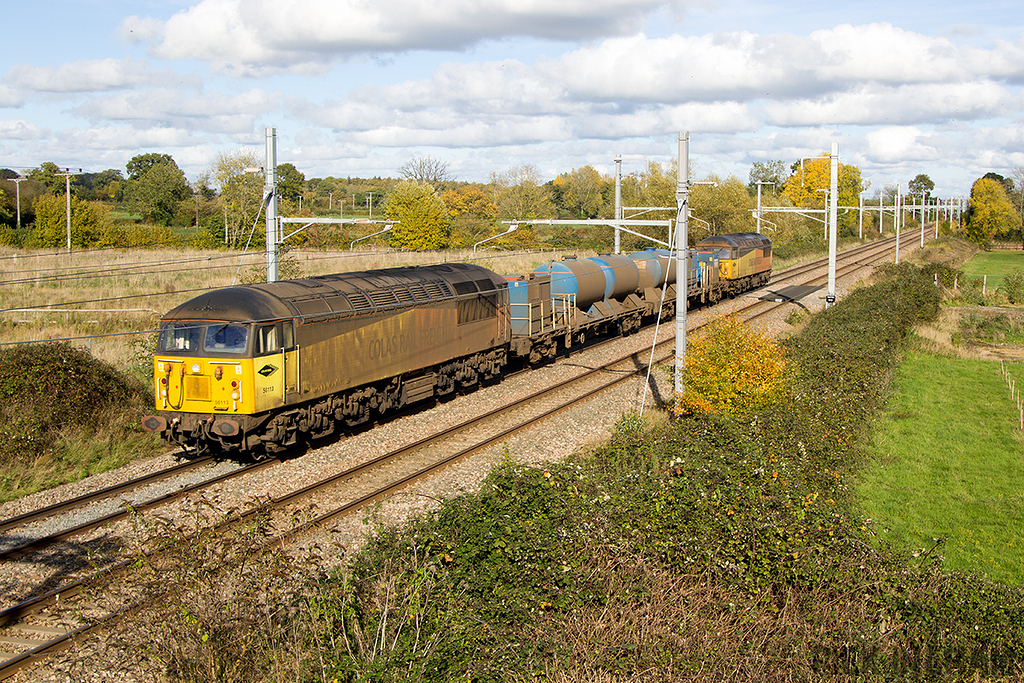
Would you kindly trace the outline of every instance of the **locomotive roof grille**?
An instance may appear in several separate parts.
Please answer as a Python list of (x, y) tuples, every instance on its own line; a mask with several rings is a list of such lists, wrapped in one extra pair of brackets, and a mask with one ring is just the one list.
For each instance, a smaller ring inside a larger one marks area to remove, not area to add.
[(163, 320), (211, 320), (235, 322), (256, 322), (294, 318), (308, 321), (355, 315), (437, 301), (449, 300), (477, 294), (479, 290), (494, 291), (500, 286), (507, 286), (502, 278), (483, 267), (466, 264), (446, 264), (438, 266), (410, 267), (328, 275), (302, 279), (220, 289), (195, 297), (167, 313)]
[(772, 243), (768, 237), (758, 233), (735, 233), (737, 234), (717, 235), (706, 238), (698, 243), (696, 247), (729, 247), (733, 248), (740, 247), (751, 247), (760, 248), (771, 247)]

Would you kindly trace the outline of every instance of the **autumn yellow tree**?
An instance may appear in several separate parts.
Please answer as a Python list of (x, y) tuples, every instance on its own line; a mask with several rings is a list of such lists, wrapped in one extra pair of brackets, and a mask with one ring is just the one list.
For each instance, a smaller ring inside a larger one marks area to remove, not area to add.
[[(804, 160), (800, 163), (794, 164), (792, 174), (785, 183), (783, 193), (798, 207), (824, 209), (826, 193), (822, 190), (829, 190), (831, 185), (831, 162), (830, 155), (826, 153), (818, 157)], [(839, 206), (852, 207), (858, 206), (860, 193), (867, 189), (867, 184), (862, 181), (860, 167), (839, 163), (838, 175)], [(840, 234), (853, 234), (857, 221), (856, 211), (845, 212), (839, 210), (838, 225)]]
[(782, 349), (769, 336), (750, 327), (734, 317), (723, 317), (714, 320), (705, 326), (702, 335), (688, 343), (683, 378), (685, 388), (682, 396), (677, 396), (673, 410), (676, 415), (699, 414), (716, 414), (737, 415), (758, 409), (777, 400), (783, 392), (786, 362)]
[(997, 236), (1007, 237), (1020, 227), (1020, 219), (1003, 185), (994, 179), (982, 178), (973, 183), (968, 211), (966, 218), (968, 238), (975, 243), (982, 244)]

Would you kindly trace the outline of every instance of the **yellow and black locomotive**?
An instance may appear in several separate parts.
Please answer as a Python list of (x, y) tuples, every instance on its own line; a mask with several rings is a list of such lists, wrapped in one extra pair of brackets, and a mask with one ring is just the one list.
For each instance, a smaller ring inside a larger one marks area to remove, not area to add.
[(182, 445), (212, 444), (249, 450), (261, 446), (271, 451), (296, 442), (301, 437), (327, 436), (340, 424), (355, 426), (373, 415), (429, 396), (443, 395), (498, 374), (505, 364), (509, 336), (507, 286), (504, 278), (476, 265), (453, 264), (351, 273), (216, 290), (186, 302), (164, 315), (154, 365), (158, 414), (145, 418), (144, 427)]

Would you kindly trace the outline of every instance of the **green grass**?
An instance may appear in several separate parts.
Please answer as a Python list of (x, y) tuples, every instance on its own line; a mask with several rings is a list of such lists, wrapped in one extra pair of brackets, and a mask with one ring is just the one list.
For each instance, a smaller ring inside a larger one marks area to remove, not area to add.
[[(1012, 402), (998, 363), (936, 356), (916, 351), (908, 353), (895, 378), (896, 393), (877, 427), (868, 467), (862, 474), (856, 493), (865, 515), (873, 519), (892, 541), (927, 550), (933, 546), (935, 537), (944, 539), (944, 566), (951, 570), (985, 572), (991, 579), (1024, 585), (1024, 456), (1016, 402)], [(1012, 369), (1024, 388), (1024, 366)]]
[(974, 277), (987, 276), (987, 284), (989, 289), (993, 290), (1001, 285), (1004, 277), (1014, 270), (1024, 269), (1024, 252), (980, 252), (964, 264), (962, 269), (965, 274)]

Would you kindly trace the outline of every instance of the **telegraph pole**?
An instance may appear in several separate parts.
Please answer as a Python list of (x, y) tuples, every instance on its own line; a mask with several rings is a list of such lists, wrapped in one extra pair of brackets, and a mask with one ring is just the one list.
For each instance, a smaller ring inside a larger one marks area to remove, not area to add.
[[(615, 183), (615, 221), (622, 220), (621, 191), (621, 180), (622, 156), (619, 155), (614, 158), (616, 168)], [(621, 240), (620, 226), (616, 225), (614, 229), (614, 254), (620, 254), (621, 250), (620, 246)]]
[(838, 143), (833, 142), (831, 147), (830, 166), (830, 191), (828, 196), (829, 206), (828, 218), (829, 222), (829, 252), (828, 275), (828, 287), (826, 297), (826, 308), (834, 305), (836, 298), (836, 271), (837, 249), (838, 185), (839, 149)]
[[(69, 171), (71, 170), (66, 168), (64, 173), (58, 173), (54, 175), (65, 177), (66, 185), (66, 247), (69, 258), (71, 253), (71, 212), (70, 189), (70, 178), (73, 174)], [(79, 173), (82, 171), (79, 168)]]
[(16, 184), (16, 201), (17, 229), (21, 229), (21, 221), (20, 198), (20, 183), (28, 179), (26, 178), (16, 178), (12, 181)]

